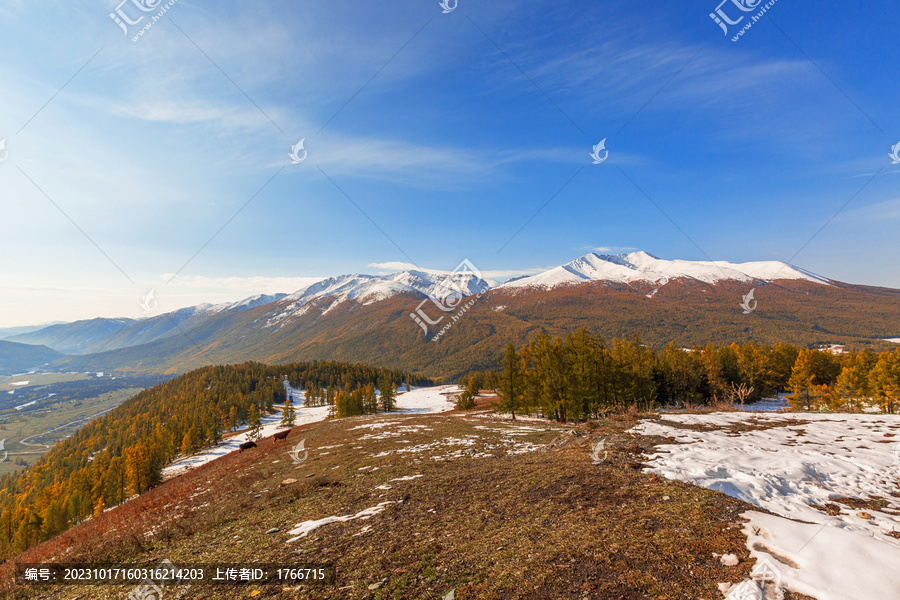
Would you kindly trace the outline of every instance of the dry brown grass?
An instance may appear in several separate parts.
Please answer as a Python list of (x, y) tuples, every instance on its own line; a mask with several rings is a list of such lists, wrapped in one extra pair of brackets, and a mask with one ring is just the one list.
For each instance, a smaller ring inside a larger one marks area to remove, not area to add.
[[(751, 565), (738, 515), (750, 507), (728, 496), (641, 472), (643, 455), (663, 440), (626, 434), (636, 417), (619, 415), (572, 429), (555, 424), (495, 420), (471, 413), (414, 417), (363, 417), (298, 427), (287, 441), (292, 445), (305, 438), (310, 458), (297, 468), (287, 455), (288, 445), (265, 440), (253, 451), (230, 455), (180, 477), (19, 557), (22, 562), (49, 560), (157, 563), (166, 557), (175, 564), (225, 562), (324, 562), (336, 565), (336, 586), (300, 588), (191, 588), (189, 598), (248, 598), (253, 590), (262, 592), (257, 598), (438, 599), (454, 588), (459, 599), (719, 599), (718, 581), (738, 582), (748, 575)], [(125, 587), (7, 588), (6, 592), (22, 599), (123, 598), (129, 590)], [(384, 501), (397, 502), (370, 519), (330, 524), (289, 545), (289, 530), (303, 520), (355, 513)], [(608, 453), (602, 465), (593, 465), (588, 453), (592, 444), (604, 438)], [(714, 554), (736, 553), (742, 560), (737, 567), (723, 567)], [(425, 447), (437, 440), (464, 440), (472, 444)], [(516, 455), (521, 442), (548, 447)], [(386, 429), (352, 429), (387, 420), (394, 424)], [(397, 435), (362, 438), (383, 430)], [(368, 585), (387, 580), (378, 590), (368, 590)], [(423, 477), (405, 481), (390, 480), (415, 475)], [(265, 535), (274, 526), (279, 533)]]

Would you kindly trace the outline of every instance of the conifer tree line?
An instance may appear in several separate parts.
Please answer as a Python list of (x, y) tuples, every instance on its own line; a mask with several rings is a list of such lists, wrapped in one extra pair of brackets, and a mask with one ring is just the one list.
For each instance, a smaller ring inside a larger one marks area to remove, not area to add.
[[(372, 396), (371, 389), (380, 384), (391, 388), (398, 383), (428, 384), (429, 380), (402, 372), (328, 361), (274, 366), (250, 362), (238, 365), (208, 367), (196, 370), (139, 393), (105, 415), (82, 428), (69, 438), (59, 442), (32, 467), (0, 478), (0, 556), (7, 557), (60, 533), (88, 517), (159, 484), (163, 467), (181, 454), (189, 454), (218, 443), (225, 433), (247, 426), (258, 438), (262, 415), (273, 412), (273, 405), (287, 401), (284, 378), (327, 386), (342, 385), (341, 389), (363, 389)], [(366, 397), (365, 407), (371, 407), (371, 397)], [(393, 406), (391, 394), (387, 405)]]
[(339, 418), (376, 413), (380, 405), (382, 410), (389, 411), (393, 409), (396, 391), (404, 385), (408, 389), (413, 385), (433, 384), (432, 380), (404, 372), (379, 369), (363, 365), (355, 365), (342, 369), (335, 369), (331, 365), (343, 363), (321, 363), (317, 361), (309, 369), (293, 371), (287, 375), (291, 388), (304, 390), (304, 407), (331, 406), (330, 415)]
[(870, 406), (894, 414), (900, 407), (900, 349), (877, 353), (867, 349), (838, 355), (830, 352), (784, 344), (769, 346), (752, 343), (684, 348), (673, 343), (654, 351), (636, 337), (612, 339), (611, 343), (582, 329), (563, 338), (541, 335), (518, 350), (510, 341), (502, 357), (499, 370), (464, 375), (459, 384), (467, 388), (464, 397), (483, 389), (498, 390), (498, 410), (515, 415), (529, 413), (560, 420), (584, 420), (632, 408), (647, 410), (656, 405), (692, 404), (697, 405), (751, 401), (785, 392), (795, 410), (857, 411)]

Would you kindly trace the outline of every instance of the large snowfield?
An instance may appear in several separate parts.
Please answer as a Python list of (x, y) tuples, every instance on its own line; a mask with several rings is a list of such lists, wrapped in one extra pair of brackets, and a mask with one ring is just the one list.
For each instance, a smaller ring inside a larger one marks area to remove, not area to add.
[[(677, 444), (662, 445), (648, 462), (651, 472), (726, 493), (776, 514), (772, 515), (752, 510), (744, 514), (749, 520), (744, 529), (752, 556), (759, 561), (766, 559), (781, 573), (781, 587), (824, 600), (880, 600), (900, 598), (900, 540), (887, 534), (900, 531), (900, 498), (896, 494), (900, 493), (900, 417), (891, 415), (859, 415), (737, 412), (706, 414), (666, 414), (658, 421), (645, 421), (630, 431), (637, 434), (673, 437)], [(839, 501), (847, 498), (883, 500), (882, 510), (852, 507)], [(836, 508), (841, 512), (830, 517), (824, 505)], [(747, 431), (732, 429), (734, 425), (752, 427)], [(699, 426), (699, 430), (687, 429), (683, 426)]]

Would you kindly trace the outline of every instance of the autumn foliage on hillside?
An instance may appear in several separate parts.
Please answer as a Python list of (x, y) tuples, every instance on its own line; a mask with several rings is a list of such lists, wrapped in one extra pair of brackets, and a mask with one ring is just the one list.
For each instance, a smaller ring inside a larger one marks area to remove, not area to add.
[(310, 387), (323, 391), (328, 388), (361, 389), (369, 385), (410, 383), (418, 384), (424, 381), (402, 372), (336, 362), (317, 361), (274, 366), (251, 362), (235, 365), (202, 368), (140, 393), (59, 443), (28, 470), (0, 478), (0, 554), (5, 557), (23, 550), (64, 531), (74, 524), (160, 484), (163, 467), (181, 454), (189, 454), (218, 443), (223, 433), (246, 424), (251, 411), (271, 412), (273, 405), (286, 401), (285, 376), (297, 387)]

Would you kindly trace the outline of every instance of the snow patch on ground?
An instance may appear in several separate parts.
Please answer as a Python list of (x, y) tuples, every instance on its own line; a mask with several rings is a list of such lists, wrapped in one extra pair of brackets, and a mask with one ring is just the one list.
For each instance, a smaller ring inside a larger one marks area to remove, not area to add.
[[(162, 474), (164, 479), (175, 477), (239, 449), (240, 444), (248, 441), (248, 433), (244, 432), (220, 442), (218, 446), (205, 449), (193, 455), (177, 460), (164, 468)], [(327, 417), (329, 407), (300, 408), (296, 408), (296, 425), (301, 425), (321, 421)], [(281, 414), (276, 414), (262, 417), (262, 439), (285, 429), (280, 424)], [(285, 444), (285, 455), (290, 449), (289, 445)]]
[(294, 537), (286, 541), (292, 543), (306, 536), (313, 531), (323, 526), (337, 522), (344, 522), (359, 519), (367, 519), (380, 513), (389, 505), (397, 503), (396, 501), (388, 501), (380, 503), (376, 506), (365, 509), (353, 515), (339, 516), (331, 516), (316, 520), (309, 520), (300, 523), (288, 533)]
[[(744, 527), (752, 557), (758, 560), (766, 559), (777, 568), (782, 577), (782, 587), (822, 600), (863, 600), (897, 598), (900, 593), (900, 547), (881, 543), (834, 525), (807, 524), (755, 511), (749, 511), (743, 515), (751, 520)], [(792, 565), (780, 561), (774, 555), (787, 559)]]
[(444, 385), (431, 387), (416, 388), (396, 395), (396, 407), (399, 412), (407, 414), (419, 414), (447, 412), (455, 409), (455, 403), (448, 400), (451, 394), (462, 393), (463, 389), (456, 385)]
[[(456, 393), (462, 389), (455, 385), (415, 388), (410, 391), (397, 394), (395, 410), (388, 415), (397, 416), (446, 412), (455, 408), (453, 403), (447, 401), (447, 393)], [(249, 440), (245, 431), (222, 442), (216, 447), (205, 449), (193, 455), (177, 460), (164, 468), (162, 474), (164, 479), (175, 477), (239, 449), (239, 445)], [(307, 408), (302, 406), (305, 399), (305, 391), (285, 385), (286, 389), (294, 399), (296, 415), (296, 426), (323, 421), (328, 417), (329, 406)], [(388, 420), (356, 426), (352, 429), (372, 429), (397, 428), (398, 433), (384, 434), (384, 437), (397, 437), (403, 432), (414, 432), (428, 429), (422, 425), (404, 425), (402, 421)], [(284, 429), (280, 424), (280, 413), (262, 417), (263, 428), (262, 437), (264, 438)], [(340, 444), (317, 449), (336, 448)], [(371, 439), (382, 439), (373, 436)]]
[[(900, 541), (886, 534), (900, 530), (900, 499), (890, 495), (896, 492), (900, 473), (900, 417), (891, 415), (869, 415), (739, 412), (703, 414), (665, 414), (660, 421), (644, 421), (630, 432), (674, 438), (679, 444), (661, 445), (648, 462), (650, 472), (723, 492), (781, 516), (749, 512), (748, 546), (757, 558), (768, 558), (784, 576), (788, 588), (824, 600), (896, 597), (900, 584)], [(858, 510), (842, 504), (840, 514), (832, 517), (818, 508), (846, 497), (863, 499), (882, 498), (887, 506), (882, 510)], [(739, 423), (762, 428), (734, 433), (727, 429)], [(674, 425), (698, 425), (712, 430), (695, 431)]]

